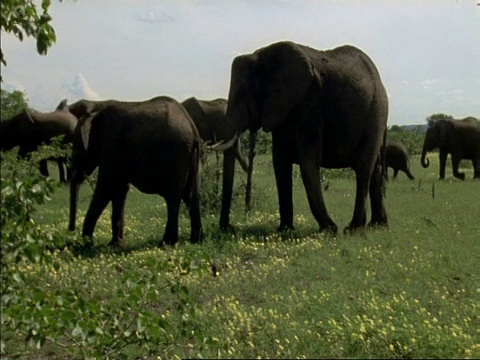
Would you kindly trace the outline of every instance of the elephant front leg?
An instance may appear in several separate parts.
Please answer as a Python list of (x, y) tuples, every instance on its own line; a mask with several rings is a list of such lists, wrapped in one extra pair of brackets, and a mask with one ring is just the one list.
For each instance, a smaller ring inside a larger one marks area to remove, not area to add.
[(319, 168), (313, 158), (309, 157), (308, 159), (300, 159), (300, 166), (303, 183), (306, 191), (309, 204), (311, 211), (319, 226), (320, 230), (329, 232), (336, 234), (338, 230), (337, 226), (329, 216), (325, 205), (321, 188)]
[(446, 151), (442, 150), (441, 149), (439, 155), (440, 171), (439, 178), (440, 180), (444, 180), (445, 178), (445, 174), (446, 162), (448, 153)]
[(459, 171), (459, 166), (461, 159), (461, 158), (452, 154), (452, 161), (453, 175), (457, 178), (461, 180), (465, 180), (465, 174), (460, 172)]
[(48, 177), (49, 175), (49, 173), (47, 161), (46, 159), (41, 159), (39, 165), (40, 172), (43, 176)]
[(236, 152), (236, 147), (232, 147), (224, 152), (223, 157), (222, 201), (221, 211), (220, 218), (220, 229), (225, 230), (231, 229), (230, 220), (230, 214), (234, 177), (235, 164)]
[(65, 161), (62, 159), (58, 159), (56, 160), (59, 172), (59, 179), (61, 183), (67, 183), (67, 177), (65, 171), (65, 164), (64, 166)]
[(474, 171), (474, 175), (473, 178), (476, 179), (480, 179), (480, 159), (472, 159), (472, 163)]
[(284, 159), (279, 149), (276, 150), (274, 145), (273, 150), (273, 164), (275, 177), (276, 181), (279, 204), (280, 218), (280, 225), (278, 230), (281, 231), (293, 229), (293, 213), (292, 190), (292, 162)]
[(112, 237), (111, 241), (109, 245), (114, 246), (122, 246), (124, 239), (124, 228), (125, 220), (124, 222), (125, 207), (127, 195), (129, 190), (129, 184), (125, 184), (115, 189), (114, 193), (112, 197), (112, 215), (111, 219), (112, 231)]
[(103, 211), (111, 199), (110, 184), (106, 180), (106, 176), (102, 175), (101, 168), (98, 177), (97, 182), (91, 202), (87, 211), (84, 222), (82, 232), (82, 236), (87, 238), (93, 239), (93, 235), (96, 224)]

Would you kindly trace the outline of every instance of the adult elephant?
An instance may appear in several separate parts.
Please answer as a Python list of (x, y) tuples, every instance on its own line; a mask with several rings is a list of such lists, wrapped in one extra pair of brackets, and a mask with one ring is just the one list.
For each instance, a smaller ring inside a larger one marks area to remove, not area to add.
[(425, 136), (422, 150), (421, 163), (424, 168), (429, 167), (429, 161), (426, 156), (427, 152), (439, 148), (439, 154), (440, 170), (439, 177), (442, 181), (445, 177), (445, 171), (447, 155), (451, 154), (453, 174), (456, 178), (464, 180), (466, 174), (459, 172), (459, 164), (462, 159), (468, 159), (472, 161), (474, 172), (473, 178), (480, 178), (480, 122), (473, 117), (468, 117), (463, 119), (444, 119), (432, 122), (430, 120)]
[[(233, 60), (227, 111), (227, 120), (235, 124), (236, 136), (250, 127), (253, 132), (263, 127), (264, 131), (272, 131), (272, 156), (280, 209), (280, 230), (293, 228), (292, 177), (292, 164), (299, 164), (302, 178), (311, 210), (321, 230), (337, 232), (337, 227), (327, 212), (321, 190), (319, 168), (343, 168), (350, 167), (356, 172), (356, 196), (353, 217), (345, 231), (352, 231), (366, 226), (366, 201), (369, 194), (371, 203), (371, 225), (387, 225), (387, 217), (382, 192), (385, 172), (380, 149), (385, 144), (388, 109), (388, 99), (378, 71), (370, 58), (360, 50), (351, 46), (343, 46), (325, 52), (291, 42), (278, 42), (258, 50), (251, 54), (238, 56)], [(213, 147), (223, 149), (222, 145)]]
[[(63, 144), (71, 143), (74, 130), (77, 123), (77, 118), (71, 114), (60, 111), (54, 111), (49, 113), (31, 112), (26, 109), (9, 119), (1, 122), (0, 133), (0, 149), (3, 151), (19, 146), (18, 155), (20, 158), (24, 158), (30, 153), (36, 151), (41, 144), (49, 144), (53, 138), (63, 135)], [(58, 165), (60, 182), (67, 183), (67, 177), (65, 173), (65, 166), (67, 163), (67, 158), (62, 156), (48, 159), (56, 161)], [(47, 164), (47, 159), (40, 160), (40, 170), (43, 176), (49, 176)]]
[[(213, 100), (200, 100), (194, 97), (190, 97), (181, 103), (188, 112), (196, 125), (201, 137), (207, 143), (230, 140), (226, 137), (231, 136), (233, 124), (229, 123), (226, 118), (227, 100), (222, 98), (218, 98)], [(231, 205), (233, 187), (235, 164), (235, 158), (246, 173), (249, 184), (251, 180), (252, 165), (249, 166), (241, 153), (240, 139), (236, 139), (232, 146), (224, 152), (223, 157), (222, 201), (220, 220), (220, 229), (227, 229), (231, 227), (229, 218)], [(253, 163), (253, 153), (250, 151), (249, 164)], [(247, 192), (246, 197), (247, 202), (246, 206), (249, 207), (248, 199), (251, 197)], [(252, 187), (247, 185), (247, 190)]]
[(111, 245), (119, 245), (123, 242), (125, 205), (130, 183), (146, 194), (158, 194), (164, 197), (167, 205), (168, 217), (163, 242), (173, 246), (178, 240), (178, 221), (180, 204), (182, 199), (189, 209), (191, 225), (190, 241), (195, 243), (201, 240), (202, 234), (199, 201), (199, 156), (201, 140), (197, 128), (184, 108), (176, 100), (161, 96), (142, 102), (123, 102), (111, 101), (101, 109), (81, 118), (75, 130), (73, 141), (73, 177), (71, 186), (69, 230), (74, 230), (79, 187), (84, 178), (84, 174), (89, 175), (98, 167), (98, 177), (93, 196), (84, 221), (82, 235), (92, 238), (97, 221), (108, 203), (112, 201), (112, 236)]
[(396, 178), (400, 170), (404, 172), (410, 180), (414, 180), (414, 177), (411, 173), (409, 167), (409, 157), (408, 152), (404, 144), (399, 141), (393, 141), (387, 140), (385, 148), (385, 161), (387, 169), (390, 167), (394, 170), (393, 179)]
[[(212, 100), (201, 100), (191, 97), (182, 102), (182, 106), (186, 109), (196, 125), (200, 135), (204, 141), (225, 141), (227, 135), (231, 134), (232, 131), (226, 117), (227, 100), (220, 98)], [(228, 144), (233, 146), (224, 152), (223, 171), (222, 200), (222, 205), (220, 219), (220, 225), (221, 229), (227, 229), (231, 228), (230, 221), (230, 212), (233, 187), (235, 160), (236, 159), (247, 173), (247, 187), (246, 196), (247, 208), (249, 203), (251, 188), (251, 177), (253, 170), (253, 151), (250, 151), (248, 165), (241, 155), (239, 140), (236, 139)], [(85, 117), (94, 112), (119, 103), (118, 101), (114, 100), (95, 101), (83, 99), (69, 105), (65, 99), (59, 103), (56, 109), (70, 112), (79, 118)]]

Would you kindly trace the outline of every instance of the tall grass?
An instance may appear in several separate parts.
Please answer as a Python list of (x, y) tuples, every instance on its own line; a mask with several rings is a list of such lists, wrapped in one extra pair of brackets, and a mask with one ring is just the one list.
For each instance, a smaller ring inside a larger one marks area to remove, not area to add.
[[(256, 159), (253, 189), (253, 210), (245, 215), (242, 194), (243, 174), (238, 170), (231, 220), (236, 230), (233, 234), (218, 231), (218, 214), (204, 212), (205, 241), (199, 245), (188, 244), (189, 220), (182, 214), (180, 221), (180, 245), (174, 248), (157, 248), (165, 227), (166, 209), (163, 199), (134, 190), (129, 193), (126, 210), (125, 249), (116, 251), (102, 246), (110, 240), (110, 215), (108, 210), (102, 215), (95, 232), (96, 254), (90, 257), (71, 256), (68, 249), (51, 253), (49, 260), (41, 263), (22, 263), (20, 269), (26, 286), (37, 284), (47, 295), (70, 289), (105, 310), (76, 312), (69, 333), (49, 339), (39, 351), (14, 342), (14, 350), (24, 358), (41, 357), (55, 358), (95, 356), (109, 358), (170, 358), (174, 357), (243, 358), (265, 357), (286, 358), (425, 358), (480, 358), (479, 299), (480, 181), (472, 181), (472, 169), (465, 168), (468, 180), (462, 182), (453, 178), (448, 167), (446, 181), (438, 182), (438, 164), (432, 155), (430, 169), (421, 169), (418, 158), (411, 159), (415, 181), (409, 181), (401, 172), (396, 180), (388, 183), (386, 194), (389, 229), (363, 231), (352, 235), (326, 236), (318, 233), (316, 224), (310, 212), (298, 169), (294, 173), (294, 196), (295, 230), (280, 234), (276, 232), (279, 220), (276, 190), (270, 156), (260, 156)], [(329, 185), (324, 195), (328, 210), (340, 229), (347, 225), (353, 213), (355, 182), (352, 172), (326, 172), (324, 183)], [(67, 229), (68, 189), (62, 188), (33, 215), (37, 224), (44, 229)], [(124, 314), (142, 309), (145, 318), (129, 327), (114, 326), (114, 319), (131, 319)], [(81, 222), (90, 200), (92, 189), (84, 185), (80, 197)], [(82, 338), (80, 330), (89, 328), (94, 323), (91, 348), (95, 345), (104, 350), (89, 353), (88, 336)], [(108, 350), (116, 344), (106, 342), (116, 336), (125, 340), (125, 346), (113, 355)], [(50, 313), (49, 323), (62, 320)], [(143, 337), (143, 342), (126, 341), (133, 337)], [(159, 328), (151, 325), (152, 319), (160, 323)]]

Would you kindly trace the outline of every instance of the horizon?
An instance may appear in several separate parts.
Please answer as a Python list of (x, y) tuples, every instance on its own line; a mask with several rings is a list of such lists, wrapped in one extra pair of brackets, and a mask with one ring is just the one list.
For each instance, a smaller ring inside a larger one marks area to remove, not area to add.
[(180, 101), (192, 96), (202, 99), (227, 98), (231, 63), (235, 56), (252, 52), (279, 40), (291, 40), (323, 51), (345, 44), (351, 44), (364, 50), (376, 64), (388, 93), (390, 108), (388, 125), (422, 124), (431, 114), (444, 113), (460, 119), (469, 116), (480, 117), (480, 9), (475, 0), (401, 1), (302, 0), (264, 1), (174, 0), (83, 0), (79, 2), (52, 2), (50, 11), (58, 40), (45, 56), (37, 55), (33, 40), (19, 41), (10, 34), (2, 33), (2, 46), (8, 65), (2, 67), (3, 89), (24, 91), (31, 107), (43, 111), (52, 111), (64, 97), (71, 103), (82, 98), (91, 99), (144, 100), (159, 95), (168, 95)]

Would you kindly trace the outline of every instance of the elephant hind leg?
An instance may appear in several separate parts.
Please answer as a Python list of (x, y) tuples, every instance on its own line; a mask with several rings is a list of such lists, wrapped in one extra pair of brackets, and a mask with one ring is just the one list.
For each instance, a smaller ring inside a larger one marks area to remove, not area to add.
[(371, 220), (368, 226), (388, 226), (388, 221), (386, 211), (384, 203), (383, 195), (385, 184), (382, 177), (379, 164), (377, 164), (374, 169), (373, 173), (371, 177), (369, 191), (371, 206)]
[(166, 196), (165, 199), (167, 206), (167, 212), (168, 214), (166, 227), (162, 242), (166, 244), (171, 246), (175, 245), (178, 241), (178, 223), (180, 203), (181, 201), (180, 197), (172, 196)]
[(393, 179), (396, 179), (399, 172), (399, 168), (395, 168), (394, 170)]
[(190, 243), (199, 243), (203, 238), (203, 233), (201, 219), (200, 202), (200, 198), (198, 189), (198, 185), (195, 185), (196, 189), (192, 189), (186, 188), (184, 193), (183, 200), (189, 212), (191, 229), (190, 236)]
[(413, 176), (408, 168), (406, 168), (405, 172), (407, 176), (410, 180), (414, 180), (415, 179), (414, 176)]

